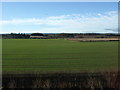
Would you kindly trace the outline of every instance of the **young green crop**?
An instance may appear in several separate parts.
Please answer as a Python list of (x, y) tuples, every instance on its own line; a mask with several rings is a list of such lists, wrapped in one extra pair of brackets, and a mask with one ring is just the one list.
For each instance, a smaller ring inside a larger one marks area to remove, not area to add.
[(117, 69), (118, 57), (118, 42), (82, 42), (74, 41), (59, 39), (3, 39), (3, 64), (3, 73), (43, 73), (62, 72), (79, 72), (94, 71), (111, 70), (115, 70)]

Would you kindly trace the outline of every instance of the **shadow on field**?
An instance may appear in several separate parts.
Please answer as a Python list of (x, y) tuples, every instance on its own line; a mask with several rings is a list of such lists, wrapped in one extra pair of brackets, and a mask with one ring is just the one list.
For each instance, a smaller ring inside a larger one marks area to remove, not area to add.
[(95, 73), (73, 73), (75, 74), (69, 73), (70, 74), (66, 73), (62, 73), (46, 74), (5, 74), (4, 73), (2, 82), (3, 90), (6, 90), (6, 88), (44, 88), (48, 89), (55, 88), (79, 88), (80, 90), (84, 90), (85, 88), (89, 88), (90, 90), (94, 90), (96, 88), (100, 88), (100, 90), (103, 90), (105, 88), (115, 88), (115, 90), (120, 90), (120, 71), (119, 73), (117, 72), (99, 72)]

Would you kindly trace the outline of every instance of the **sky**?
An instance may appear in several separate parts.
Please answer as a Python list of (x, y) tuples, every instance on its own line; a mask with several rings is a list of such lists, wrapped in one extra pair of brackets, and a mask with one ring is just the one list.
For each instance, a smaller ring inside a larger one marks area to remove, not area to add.
[(2, 32), (0, 32), (1, 33), (45, 33), (117, 33), (118, 31), (118, 3), (116, 2), (3, 2), (2, 5), (2, 20), (0, 20), (0, 25), (2, 25)]

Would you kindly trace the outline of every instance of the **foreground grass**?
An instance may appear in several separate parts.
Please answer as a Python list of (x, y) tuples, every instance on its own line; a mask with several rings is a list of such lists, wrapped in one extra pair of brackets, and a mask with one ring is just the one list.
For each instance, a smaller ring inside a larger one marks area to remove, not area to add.
[(2, 85), (3, 89), (1, 90), (6, 90), (6, 88), (12, 88), (10, 89), (19, 88), (28, 88), (33, 89), (37, 88), (41, 89), (62, 88), (60, 89), (64, 88), (68, 89), (77, 88), (81, 90), (87, 90), (85, 89), (94, 90), (106, 90), (106, 87), (108, 90), (112, 90), (110, 89), (114, 88), (114, 90), (119, 90), (120, 88), (120, 83), (119, 79), (120, 75), (118, 72), (95, 72), (93, 73), (60, 73), (44, 74), (4, 74), (2, 80)]
[(82, 42), (72, 41), (60, 39), (16, 39), (3, 39), (3, 73), (39, 73), (66, 72), (74, 72), (95, 71), (114, 70), (118, 69), (117, 68), (118, 52), (118, 42)]

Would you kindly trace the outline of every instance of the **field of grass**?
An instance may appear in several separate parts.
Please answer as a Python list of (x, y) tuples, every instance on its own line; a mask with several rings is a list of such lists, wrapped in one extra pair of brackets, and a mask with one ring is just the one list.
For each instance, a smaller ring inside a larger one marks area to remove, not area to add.
[(3, 58), (2, 62), (3, 66), (3, 73), (43, 73), (62, 72), (77, 72), (96, 71), (115, 70), (118, 68), (118, 42), (81, 42), (68, 40), (60, 39), (3, 39)]

